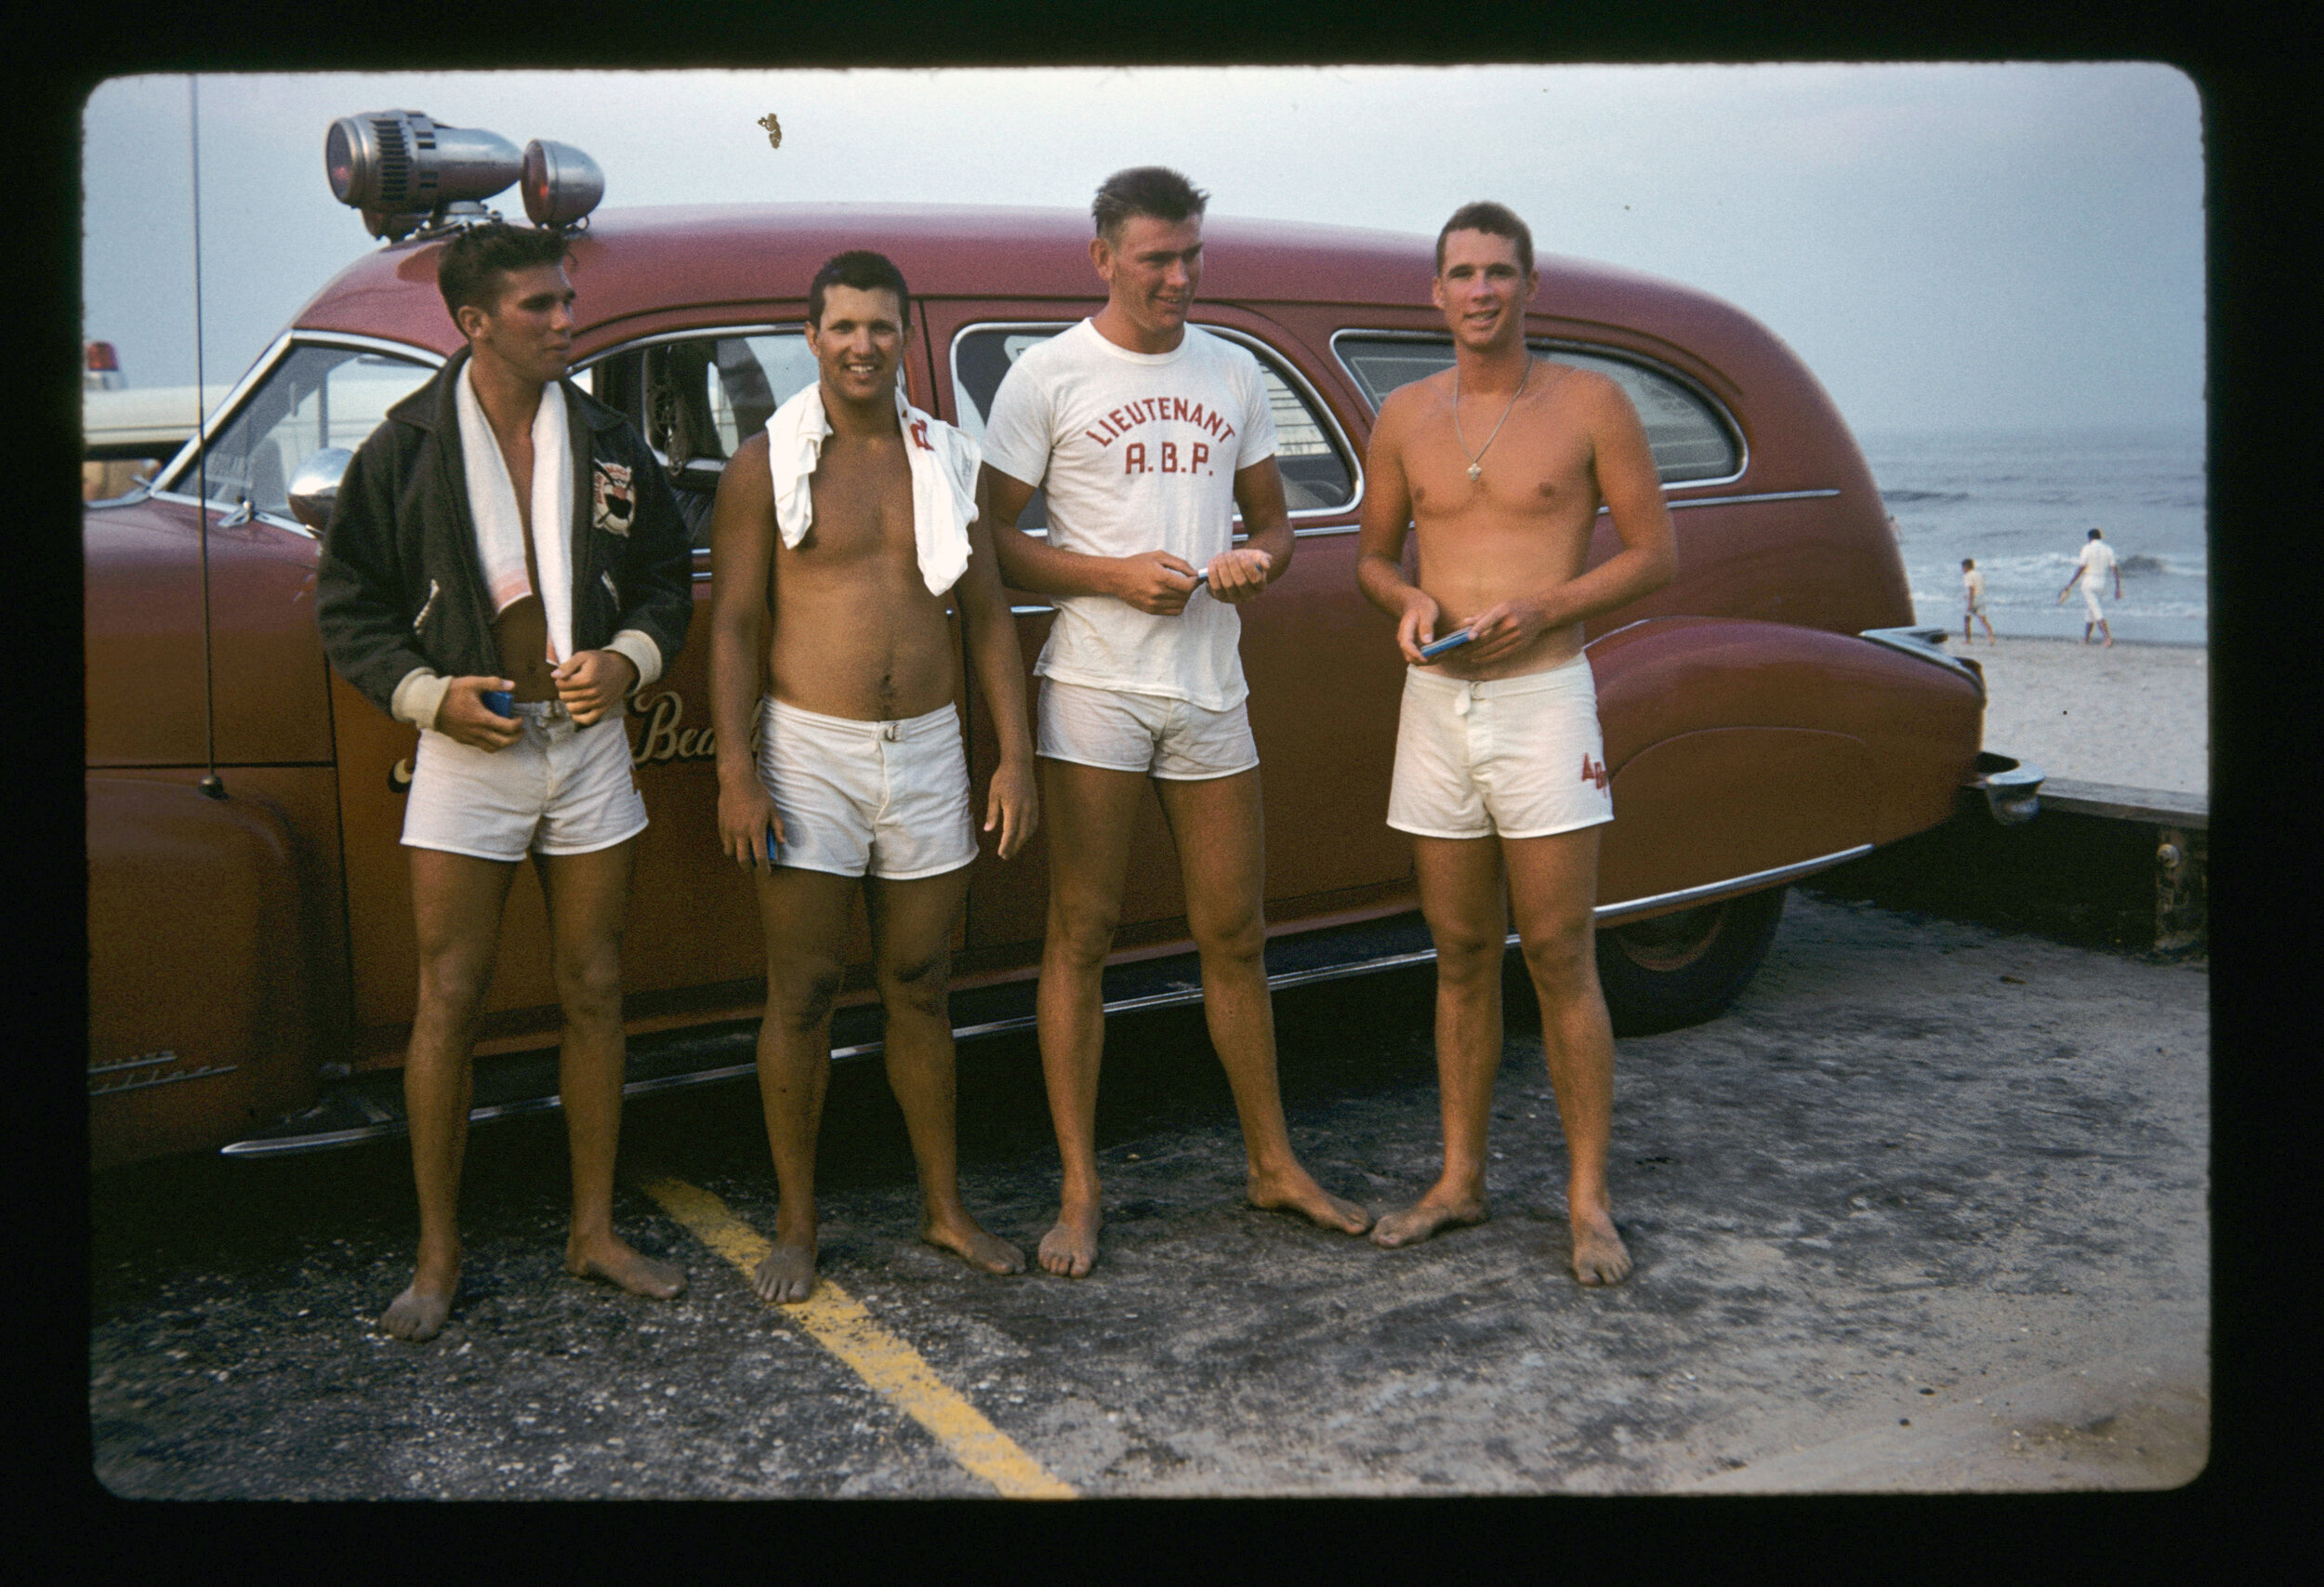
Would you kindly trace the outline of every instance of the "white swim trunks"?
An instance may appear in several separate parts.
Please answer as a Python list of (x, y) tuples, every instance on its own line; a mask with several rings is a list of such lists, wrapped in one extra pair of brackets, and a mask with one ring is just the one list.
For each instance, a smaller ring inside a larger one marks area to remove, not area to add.
[(2094, 622), (2103, 621), (2100, 586), (2091, 578), (2086, 577), (2081, 582), (2080, 589), (2090, 621)]
[(785, 839), (773, 857), (782, 866), (844, 876), (908, 880), (951, 872), (974, 861), (977, 852), (960, 717), (950, 703), (914, 719), (884, 721), (847, 719), (809, 711), (766, 696), (759, 711), (757, 766), (784, 826)]
[(1546, 671), (1475, 683), (1417, 667), (1406, 670), (1387, 825), (1416, 835), (1451, 839), (1541, 837), (1612, 820), (1613, 809), (1597, 712), (1594, 679), (1586, 655)]
[(611, 847), (644, 830), (649, 821), (634, 775), (630, 747), (621, 718), (614, 715), (580, 730), (556, 701), (518, 705), (522, 737), (497, 752), (476, 748), (429, 728), (421, 732), (403, 819), (403, 844), (513, 863), (530, 852), (550, 855), (585, 853)]
[(1182, 699), (1072, 684), (1046, 677), (1041, 680), (1037, 716), (1037, 755), (1054, 760), (1142, 774), (1167, 780), (1208, 780), (1251, 770), (1261, 763), (1244, 701), (1216, 711)]

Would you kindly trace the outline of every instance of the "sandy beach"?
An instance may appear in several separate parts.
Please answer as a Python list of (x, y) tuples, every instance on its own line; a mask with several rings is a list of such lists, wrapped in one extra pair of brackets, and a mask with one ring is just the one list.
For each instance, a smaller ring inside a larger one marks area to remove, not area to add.
[(2111, 649), (2067, 641), (2004, 637), (1994, 645), (1980, 631), (1974, 645), (1964, 645), (1956, 633), (1947, 643), (1952, 654), (1974, 657), (1984, 670), (1988, 689), (1984, 741), (1986, 748), (2032, 762), (2053, 777), (2205, 795), (2209, 793), (2208, 652), (2206, 648), (2118, 641)]

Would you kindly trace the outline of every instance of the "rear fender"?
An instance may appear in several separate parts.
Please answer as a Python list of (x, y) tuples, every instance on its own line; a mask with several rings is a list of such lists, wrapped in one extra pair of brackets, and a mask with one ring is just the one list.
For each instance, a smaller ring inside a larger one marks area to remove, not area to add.
[(93, 1165), (209, 1147), (310, 1104), (316, 1094), (309, 958), (302, 932), (295, 838), (282, 810), (249, 791), (214, 801), (185, 782), (91, 775), (86, 779), (88, 865), (90, 1127)]
[(1979, 750), (1984, 698), (1974, 678), (1887, 646), (1826, 630), (1741, 619), (1676, 617), (1641, 622), (1604, 636), (1590, 646), (1616, 814), (1601, 848), (1599, 904), (1604, 906), (1703, 887), (1895, 840), (1946, 820)]

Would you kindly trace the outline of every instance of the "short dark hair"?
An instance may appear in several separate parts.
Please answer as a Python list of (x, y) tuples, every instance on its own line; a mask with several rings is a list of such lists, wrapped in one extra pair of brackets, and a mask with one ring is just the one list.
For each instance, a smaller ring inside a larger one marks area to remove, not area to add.
[(1531, 274), (1534, 270), (1534, 248), (1529, 228), (1512, 210), (1494, 201), (1477, 201), (1460, 206), (1440, 231), (1435, 246), (1435, 270), (1442, 274), (1446, 237), (1455, 231), (1471, 230), (1509, 238), (1514, 243), (1522, 273)]
[(2088, 538), (2093, 539), (2097, 539), (2102, 537), (2100, 529), (2096, 527), (2092, 527), (2088, 533)]
[(1097, 234), (1112, 244), (1117, 241), (1123, 225), (1133, 216), (1144, 216), (1174, 225), (1203, 215), (1209, 195), (1175, 169), (1162, 166), (1139, 166), (1117, 171), (1106, 179), (1099, 188), (1090, 208)]
[(465, 229), (442, 249), (437, 261), (438, 281), (447, 310), (456, 318), (461, 306), (474, 306), (491, 312), (501, 289), (497, 278), (505, 272), (561, 263), (570, 253), (570, 238), (555, 229), (517, 226), (495, 220)]
[(902, 322), (908, 325), (912, 312), (909, 291), (900, 269), (885, 256), (868, 249), (854, 249), (835, 255), (819, 269), (810, 284), (808, 296), (809, 323), (819, 329), (828, 287), (837, 284), (863, 291), (888, 290), (896, 297)]
[(1974, 558), (1963, 558), (1961, 563), (1961, 565), (1964, 570), (1973, 568), (1974, 564)]

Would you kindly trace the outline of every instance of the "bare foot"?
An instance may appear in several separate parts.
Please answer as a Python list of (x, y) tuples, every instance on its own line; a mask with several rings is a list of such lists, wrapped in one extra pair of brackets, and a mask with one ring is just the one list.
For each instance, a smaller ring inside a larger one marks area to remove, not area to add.
[(774, 1246), (752, 1273), (751, 1287), (762, 1301), (772, 1303), (795, 1303), (807, 1299), (814, 1284), (817, 1251), (813, 1243)]
[(1631, 1273), (1632, 1262), (1608, 1213), (1601, 1210), (1572, 1215), (1570, 1222), (1574, 1246), (1572, 1263), (1577, 1279), (1585, 1286), (1605, 1286), (1620, 1282)]
[(1043, 1270), (1055, 1275), (1076, 1278), (1086, 1276), (1095, 1263), (1102, 1218), (1094, 1205), (1081, 1208), (1062, 1207), (1053, 1226), (1040, 1240), (1037, 1257)]
[(456, 1286), (456, 1276), (452, 1286), (441, 1291), (422, 1290), (418, 1277), (390, 1303), (380, 1322), (389, 1335), (416, 1342), (433, 1339), (444, 1326)]
[(630, 1293), (658, 1299), (672, 1299), (686, 1288), (685, 1272), (675, 1264), (645, 1256), (614, 1235), (586, 1245), (569, 1238), (564, 1267), (569, 1275), (606, 1281)]
[(1362, 1234), (1373, 1226), (1372, 1216), (1361, 1206), (1327, 1193), (1304, 1171), (1295, 1166), (1290, 1170), (1267, 1177), (1253, 1170), (1247, 1183), (1247, 1200), (1255, 1208), (1298, 1213), (1318, 1226), (1352, 1235)]
[(924, 1219), (920, 1231), (921, 1240), (954, 1252), (977, 1269), (991, 1275), (1011, 1275), (1024, 1272), (1025, 1263), (1022, 1250), (1011, 1243), (992, 1236), (963, 1213), (949, 1221)]
[(1388, 1249), (1420, 1243), (1446, 1228), (1476, 1225), (1489, 1219), (1489, 1210), (1482, 1197), (1439, 1197), (1433, 1191), (1409, 1208), (1381, 1217), (1371, 1233), (1374, 1243)]

